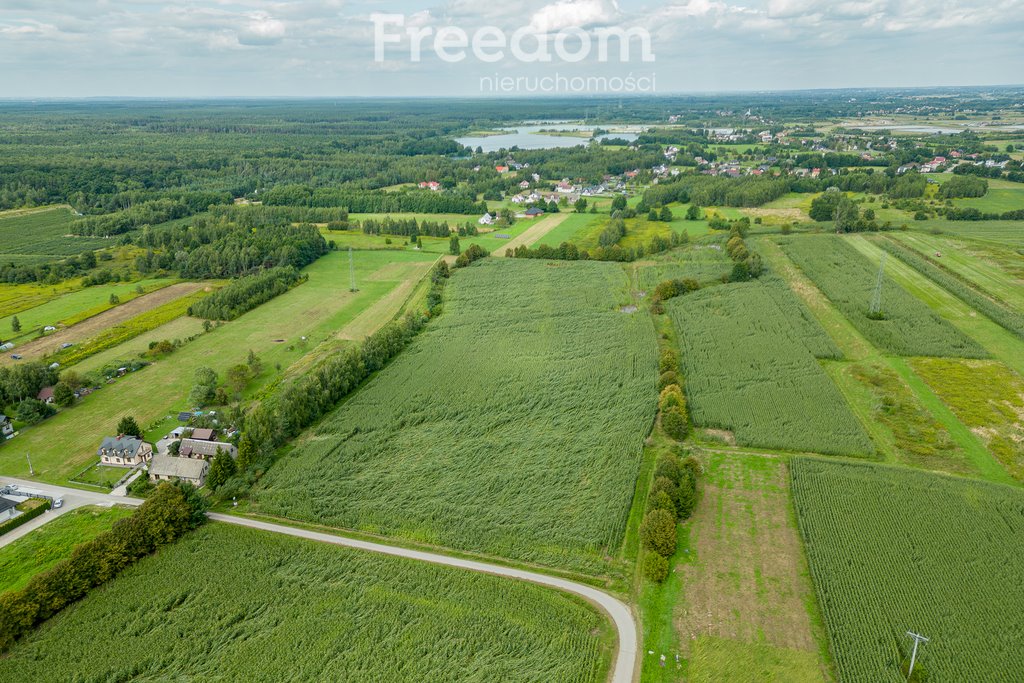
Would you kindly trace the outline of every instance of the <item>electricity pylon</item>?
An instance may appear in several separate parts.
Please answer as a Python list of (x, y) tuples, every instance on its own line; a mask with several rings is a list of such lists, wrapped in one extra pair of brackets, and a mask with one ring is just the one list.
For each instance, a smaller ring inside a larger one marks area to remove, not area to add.
[(353, 250), (350, 245), (349, 250), (350, 281), (350, 292), (357, 292), (358, 290), (356, 283), (355, 274), (354, 263)]
[(881, 305), (882, 291), (884, 280), (884, 273), (887, 254), (883, 253), (881, 257), (880, 265), (875, 286), (870, 305), (869, 312), (871, 317), (879, 317), (881, 314)]
[(915, 665), (918, 648), (921, 643), (927, 643), (930, 639), (919, 634), (907, 631), (907, 635), (914, 640), (912, 655), (909, 667), (907, 680), (910, 680)]

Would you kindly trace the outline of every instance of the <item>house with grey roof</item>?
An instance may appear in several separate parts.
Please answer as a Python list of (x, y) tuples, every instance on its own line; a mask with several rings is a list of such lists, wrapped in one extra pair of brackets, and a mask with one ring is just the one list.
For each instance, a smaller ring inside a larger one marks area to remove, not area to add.
[(7, 439), (12, 437), (14, 433), (13, 425), (10, 418), (4, 414), (0, 414), (0, 437)]
[(16, 508), (17, 503), (9, 499), (0, 496), (0, 524), (18, 515), (18, 512)]
[(153, 450), (151, 445), (134, 436), (120, 435), (116, 437), (105, 437), (102, 442), (97, 452), (103, 465), (122, 467), (134, 467), (149, 461), (153, 454)]
[(218, 452), (228, 453), (232, 458), (237, 458), (237, 447), (231, 443), (223, 442), (199, 440), (192, 438), (185, 438), (181, 440), (179, 448), (178, 455), (183, 458), (202, 459), (206, 460), (215, 457)]
[(149, 480), (155, 483), (162, 481), (186, 481), (198, 487), (203, 485), (209, 469), (209, 464), (206, 460), (162, 455), (155, 455), (150, 462), (148, 469)]

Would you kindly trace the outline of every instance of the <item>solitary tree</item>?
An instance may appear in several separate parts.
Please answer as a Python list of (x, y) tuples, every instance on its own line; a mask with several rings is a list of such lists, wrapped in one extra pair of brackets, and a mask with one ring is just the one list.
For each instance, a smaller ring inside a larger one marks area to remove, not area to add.
[(118, 304), (120, 303), (120, 299), (119, 298), (116, 294), (112, 293), (109, 298), (109, 304), (113, 306)]
[(226, 382), (234, 394), (240, 394), (244, 389), (250, 378), (250, 367), (245, 364), (238, 364), (229, 368), (226, 374)]
[(120, 419), (117, 426), (117, 433), (123, 435), (141, 437), (142, 431), (133, 416), (127, 415)]
[(461, 253), (460, 245), (458, 236), (455, 234), (451, 234), (449, 242), (449, 250), (450, 254), (456, 256)]
[(21, 324), (19, 318), (16, 316), (14, 316), (11, 321), (11, 326), (13, 332), (17, 333), (21, 331)]
[(666, 222), (670, 222), (673, 218), (673, 214), (668, 206), (663, 206), (660, 212), (659, 217), (661, 221)]

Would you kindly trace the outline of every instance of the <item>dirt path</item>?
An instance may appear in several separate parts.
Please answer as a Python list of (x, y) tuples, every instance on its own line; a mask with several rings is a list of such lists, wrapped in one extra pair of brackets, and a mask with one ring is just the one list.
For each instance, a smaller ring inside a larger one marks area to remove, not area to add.
[(568, 216), (568, 214), (551, 214), (546, 216), (542, 219), (512, 240), (507, 244), (493, 252), (492, 256), (497, 257), (504, 257), (506, 253), (513, 250), (522, 244), (529, 247), (541, 239), (552, 230), (562, 223)]
[[(26, 360), (35, 359), (60, 349), (63, 343), (78, 343), (91, 337), (102, 331), (147, 311), (202, 289), (206, 284), (189, 282), (171, 285), (150, 293), (140, 296), (72, 326), (58, 330), (44, 337), (38, 338), (17, 346), (12, 352), (20, 355)], [(0, 358), (0, 365), (15, 363), (7, 352)]]

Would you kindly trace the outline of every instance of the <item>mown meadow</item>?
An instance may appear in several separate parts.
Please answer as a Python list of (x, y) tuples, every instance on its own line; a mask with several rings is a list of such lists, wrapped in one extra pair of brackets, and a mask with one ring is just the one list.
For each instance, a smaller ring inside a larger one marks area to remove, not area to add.
[(176, 679), (269, 682), (328, 680), (418, 682), (563, 681), (567, 683), (599, 683), (610, 662), (611, 636), (605, 618), (587, 604), (549, 589), (496, 577), (216, 523), (211, 523), (136, 564), (29, 635), (0, 660), (0, 679), (45, 682)]
[(840, 681), (905, 682), (912, 641), (905, 635), (909, 630), (931, 638), (919, 653), (913, 680), (952, 681), (1014, 681), (1024, 669), (1024, 650), (1020, 646), (1020, 635), (1024, 630), (1024, 593), (1019, 588), (1024, 566), (1024, 493), (1016, 488), (879, 465), (796, 458), (791, 462), (792, 488), (799, 526), (805, 543), (815, 587), (829, 633), (831, 649)]
[(644, 440), (655, 418), (657, 364), (653, 326), (647, 315), (619, 311), (629, 300), (627, 277), (617, 264), (491, 259), (455, 273), (446, 290), (444, 312), (399, 357), (331, 415), (270, 470), (255, 495), (255, 508), (263, 513), (586, 572), (605, 572), (621, 545)]

